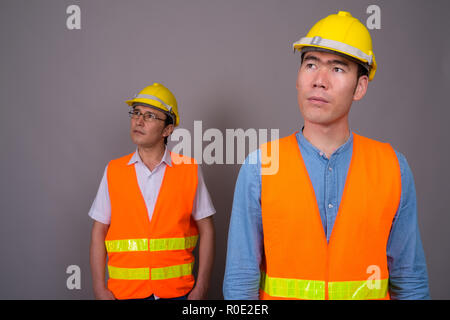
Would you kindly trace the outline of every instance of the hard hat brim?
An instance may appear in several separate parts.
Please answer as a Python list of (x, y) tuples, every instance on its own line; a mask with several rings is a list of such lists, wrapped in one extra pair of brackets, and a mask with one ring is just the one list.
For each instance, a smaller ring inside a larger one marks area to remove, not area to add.
[(368, 71), (370, 70), (370, 66), (366, 63), (356, 58), (345, 53), (340, 52), (333, 49), (323, 48), (324, 47), (307, 46), (303, 46), (299, 51), (301, 52), (302, 56), (306, 53), (309, 52), (316, 51), (334, 54), (337, 55), (361, 65)]
[(177, 116), (173, 113), (168, 110), (168, 108), (159, 101), (151, 99), (145, 98), (135, 98), (133, 99), (124, 101), (126, 102), (128, 106), (132, 107), (138, 104), (144, 105), (163, 112), (168, 116), (172, 118), (174, 126), (178, 126), (179, 120)]
[[(352, 60), (357, 60), (354, 62), (362, 64), (368, 70), (369, 74), (369, 82), (373, 79), (377, 68), (376, 63), (375, 56), (371, 55), (369, 59), (368, 57), (362, 58), (360, 54), (359, 56), (352, 53), (346, 52), (348, 51), (340, 50), (343, 48), (336, 48), (336, 46), (328, 46), (312, 44), (307, 44), (299, 43), (301, 40), (293, 44), (294, 50), (302, 51), (307, 48), (316, 48), (331, 52), (332, 53), (336, 53), (341, 55), (345, 57), (349, 57)], [(307, 51), (313, 51), (312, 50)], [(320, 51), (322, 50), (317, 50)]]

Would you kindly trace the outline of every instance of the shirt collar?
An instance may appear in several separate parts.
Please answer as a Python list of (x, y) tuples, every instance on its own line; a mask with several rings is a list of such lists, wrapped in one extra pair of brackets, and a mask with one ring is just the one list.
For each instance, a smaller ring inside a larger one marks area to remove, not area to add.
[[(136, 163), (140, 163), (144, 164), (139, 154), (138, 149), (137, 147), (136, 150), (130, 159), (128, 163), (128, 165), (131, 165)], [(167, 164), (167, 165), (171, 167), (172, 165), (171, 155), (169, 150), (165, 147), (164, 155), (163, 156), (160, 163), (158, 165), (162, 163), (163, 162)]]
[[(319, 154), (321, 153), (321, 150), (320, 150), (313, 145), (304, 137), (303, 132), (303, 128), (296, 134), (299, 145), (308, 152)], [(349, 137), (346, 142), (337, 149), (335, 151), (332, 156), (340, 154), (347, 151), (352, 148), (353, 138), (353, 132), (349, 128), (350, 133)]]

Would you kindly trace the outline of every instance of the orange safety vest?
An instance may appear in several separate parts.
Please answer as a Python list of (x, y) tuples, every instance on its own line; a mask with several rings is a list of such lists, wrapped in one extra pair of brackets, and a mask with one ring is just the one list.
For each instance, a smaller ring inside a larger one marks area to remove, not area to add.
[[(299, 149), (295, 134), (279, 140), (279, 171), (273, 175), (262, 175), (261, 203), (264, 240), (264, 256), (261, 268), (260, 299), (389, 299), (388, 286), (389, 274), (387, 264), (386, 247), (393, 219), (399, 206), (401, 191), (401, 177), (399, 164), (393, 148), (388, 143), (382, 143), (354, 134), (352, 157), (341, 202), (331, 236), (328, 244), (323, 227), (313, 187)], [(262, 163), (268, 163), (272, 141), (261, 146)]]
[(197, 187), (197, 165), (193, 159), (183, 156), (171, 153), (172, 160), (177, 157), (186, 163), (172, 162), (172, 166), (166, 166), (163, 180), (155, 206), (151, 221), (149, 221), (147, 208), (138, 184), (134, 165), (127, 165), (133, 154), (111, 161), (108, 165), (107, 174), (108, 187), (111, 204), (111, 221), (105, 241), (106, 248), (108, 253), (108, 270), (109, 276), (108, 287), (118, 299), (127, 299), (144, 298), (154, 294), (162, 298), (171, 298), (185, 295), (191, 290), (194, 284), (194, 278), (192, 274), (194, 259), (192, 252), (196, 245), (198, 237), (198, 230), (196, 224), (191, 215)]

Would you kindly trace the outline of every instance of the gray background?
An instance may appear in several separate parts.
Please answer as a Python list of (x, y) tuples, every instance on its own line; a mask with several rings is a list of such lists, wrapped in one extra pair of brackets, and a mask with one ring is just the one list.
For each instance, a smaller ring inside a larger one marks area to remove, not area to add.
[[(363, 135), (390, 143), (407, 157), (415, 177), (417, 191), (419, 222), (428, 265), (432, 299), (449, 299), (450, 243), (445, 233), (450, 227), (448, 204), (449, 111), (448, 96), (450, 78), (449, 1), (263, 1), (259, 0), (149, 1), (138, 0), (52, 1), (2, 1), (0, 5), (1, 80), (1, 143), (0, 248), (2, 255), (0, 270), (0, 299), (93, 299), (88, 254), (92, 221), (87, 214), (96, 193), (106, 162), (133, 151), (124, 101), (146, 85), (160, 81), (173, 91), (179, 103), (182, 128), (193, 130), (194, 120), (203, 120), (203, 129), (252, 128), (279, 128), (281, 137), (301, 128), (302, 120), (297, 104), (295, 85), (300, 56), (292, 53), (292, 43), (304, 35), (317, 20), (340, 10), (348, 10), (365, 24), (367, 18), (366, 9), (372, 3), (381, 7), (381, 30), (371, 30), (379, 69), (364, 100), (354, 104), (351, 113), (351, 128)], [(202, 165), (204, 176), (216, 209), (217, 247), (216, 262), (211, 282), (210, 299), (221, 299), (228, 226), (235, 182), (240, 165)], [(81, 6), (81, 30), (68, 30), (66, 9), (71, 3)], [(70, 265), (81, 266), (81, 290), (68, 290), (66, 268)]]

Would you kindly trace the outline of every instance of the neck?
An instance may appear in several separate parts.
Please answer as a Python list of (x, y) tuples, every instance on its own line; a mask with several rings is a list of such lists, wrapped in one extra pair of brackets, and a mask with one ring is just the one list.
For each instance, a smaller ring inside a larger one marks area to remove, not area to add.
[(314, 146), (323, 152), (329, 159), (333, 153), (342, 145), (347, 141), (350, 135), (349, 127), (347, 122), (340, 124), (331, 126), (327, 126), (319, 125), (308, 122), (305, 121), (303, 132), (304, 137)]
[(165, 151), (165, 147), (164, 143), (149, 147), (139, 146), (138, 147), (138, 152), (141, 159), (146, 166), (152, 171), (161, 161)]

